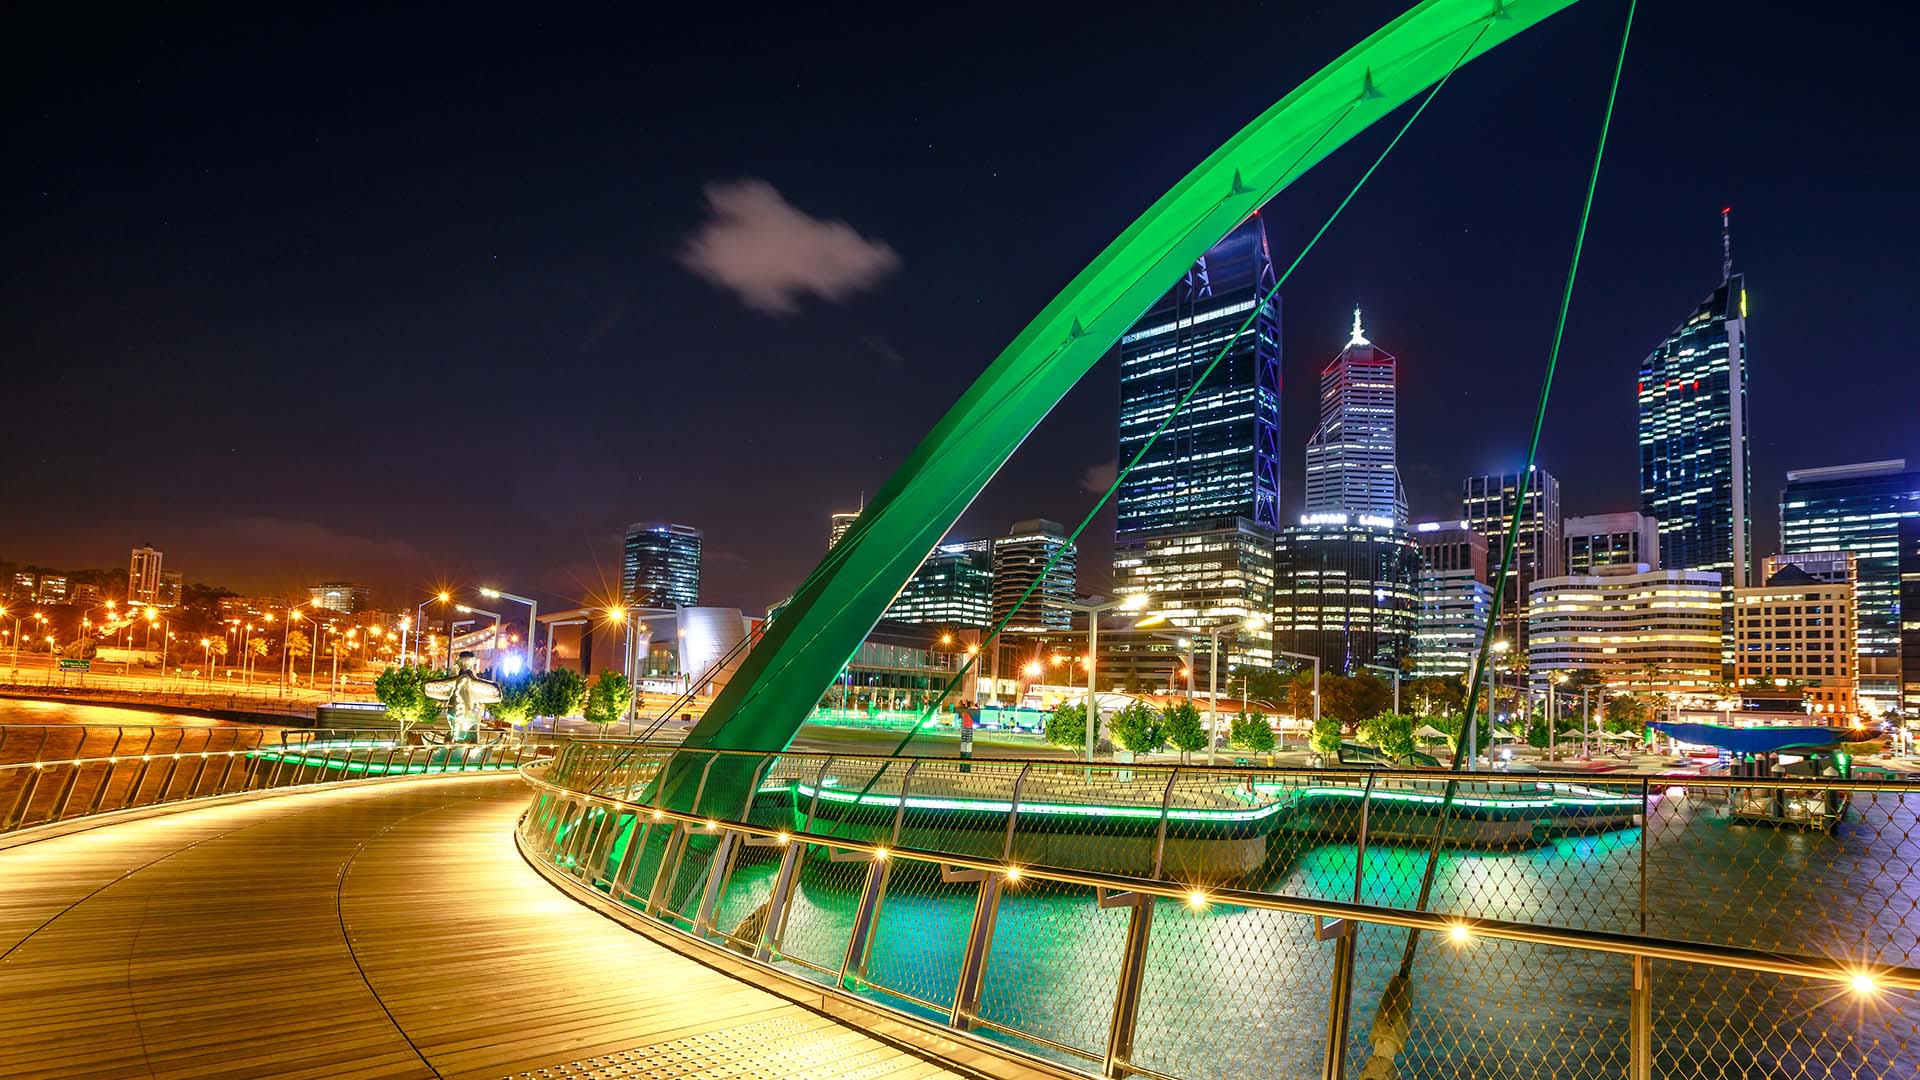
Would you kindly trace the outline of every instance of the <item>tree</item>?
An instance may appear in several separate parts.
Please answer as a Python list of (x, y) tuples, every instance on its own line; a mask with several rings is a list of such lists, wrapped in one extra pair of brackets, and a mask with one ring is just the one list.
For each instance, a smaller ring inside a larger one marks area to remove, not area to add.
[(294, 630), (287, 635), (284, 648), (289, 659), (296, 661), (304, 659), (313, 653), (311, 640), (305, 632), (300, 630)]
[(633, 699), (633, 689), (626, 676), (611, 670), (602, 670), (587, 693), (584, 714), (588, 722), (604, 726), (621, 719)]
[(1314, 696), (1315, 685), (1311, 671), (1297, 672), (1287, 687), (1287, 699), (1289, 708), (1296, 719), (1303, 719), (1314, 715)]
[(495, 719), (517, 726), (524, 724), (532, 713), (538, 694), (538, 677), (527, 673), (523, 673), (500, 681), (501, 699), (491, 707), (490, 712)]
[(1191, 752), (1206, 748), (1208, 736), (1199, 712), (1190, 699), (1168, 705), (1160, 717), (1162, 739), (1181, 752), (1183, 762)]
[(1639, 732), (1645, 728), (1652, 715), (1651, 707), (1643, 700), (1629, 695), (1620, 695), (1608, 699), (1604, 711), (1603, 726), (1606, 731), (1617, 733)]
[(1419, 724), (1417, 718), (1410, 715), (1389, 712), (1361, 721), (1358, 727), (1358, 734), (1365, 741), (1370, 743), (1388, 757), (1398, 760), (1407, 758), (1418, 750), (1414, 733)]
[(386, 708), (387, 715), (404, 731), (410, 725), (425, 721), (437, 714), (438, 705), (424, 693), (424, 683), (440, 675), (423, 667), (408, 665), (399, 667), (387, 667), (375, 680), (375, 696)]
[(533, 705), (534, 715), (550, 717), (556, 720), (581, 714), (588, 692), (588, 684), (584, 676), (569, 669), (557, 668), (543, 673), (540, 677)]
[(1403, 686), (1404, 699), (1415, 704), (1421, 716), (1426, 717), (1456, 713), (1463, 709), (1466, 694), (1464, 677), (1459, 676), (1428, 676), (1407, 681)]
[(1115, 742), (1124, 749), (1136, 753), (1153, 751), (1163, 745), (1164, 739), (1160, 730), (1159, 714), (1144, 703), (1135, 701), (1122, 708), (1109, 720), (1109, 730)]
[(1273, 668), (1249, 666), (1237, 666), (1232, 669), (1229, 681), (1240, 680), (1244, 691), (1244, 696), (1248, 699), (1276, 705), (1289, 700), (1292, 679)]
[(1084, 703), (1062, 703), (1046, 718), (1043, 735), (1050, 745), (1071, 749), (1081, 749), (1085, 747), (1086, 733), (1086, 712)]
[(1258, 711), (1253, 711), (1236, 717), (1230, 723), (1229, 742), (1235, 748), (1252, 752), (1264, 753), (1273, 750), (1275, 743), (1274, 733), (1265, 714)]
[(1315, 753), (1324, 756), (1338, 754), (1342, 741), (1342, 732), (1340, 722), (1331, 717), (1325, 716), (1314, 724), (1309, 739), (1310, 746)]
[(1322, 716), (1331, 716), (1349, 726), (1378, 715), (1391, 707), (1392, 693), (1390, 684), (1385, 680), (1363, 672), (1355, 676), (1322, 675)]

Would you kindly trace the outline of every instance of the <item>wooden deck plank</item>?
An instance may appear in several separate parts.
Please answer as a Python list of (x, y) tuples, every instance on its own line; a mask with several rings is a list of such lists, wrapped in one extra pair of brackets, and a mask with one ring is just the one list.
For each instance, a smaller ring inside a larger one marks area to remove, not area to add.
[(0, 1041), (0, 1078), (60, 1075), (150, 1075), (161, 1078), (327, 1077), (354, 1080), (424, 1077), (494, 1078), (609, 1055), (665, 1054), (691, 1077), (705, 1053), (751, 1061), (780, 1075), (912, 1079), (953, 1075), (941, 1066), (687, 958), (576, 905), (523, 865), (510, 832), (526, 794), (513, 777), (458, 777), (294, 795), (119, 824), (0, 852), (0, 1014), (8, 1017), (8, 1038)]

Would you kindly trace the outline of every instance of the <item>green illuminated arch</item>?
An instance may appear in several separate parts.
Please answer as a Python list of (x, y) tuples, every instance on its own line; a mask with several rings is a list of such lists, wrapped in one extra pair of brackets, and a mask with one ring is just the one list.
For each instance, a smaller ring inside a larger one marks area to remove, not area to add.
[(1563, 0), (1425, 0), (1320, 70), (1215, 151), (1145, 212), (1062, 290), (1015, 338), (921, 442), (864, 510), (857, 524), (799, 589), (689, 735), (687, 746), (784, 750), (817, 700), (923, 560), (1017, 447), (1119, 336), (1204, 253), (1252, 213), (1341, 145), (1447, 74), (1574, 2)]

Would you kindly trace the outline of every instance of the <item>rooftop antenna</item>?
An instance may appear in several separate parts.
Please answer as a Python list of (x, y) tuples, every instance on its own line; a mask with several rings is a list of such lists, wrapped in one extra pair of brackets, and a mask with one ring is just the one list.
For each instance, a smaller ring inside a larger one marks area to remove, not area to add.
[(1732, 266), (1730, 223), (1731, 206), (1722, 208), (1722, 265), (1723, 283), (1731, 280)]

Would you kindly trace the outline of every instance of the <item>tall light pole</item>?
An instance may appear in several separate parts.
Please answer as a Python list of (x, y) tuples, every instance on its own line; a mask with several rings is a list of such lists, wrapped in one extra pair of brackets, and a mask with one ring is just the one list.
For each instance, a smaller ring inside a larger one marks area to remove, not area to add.
[(1550, 762), (1557, 761), (1557, 723), (1555, 690), (1557, 686), (1567, 680), (1566, 671), (1554, 671), (1549, 674), (1547, 681), (1547, 714), (1546, 718), (1549, 739), (1548, 758)]
[(1065, 603), (1063, 607), (1087, 614), (1089, 623), (1089, 641), (1087, 661), (1087, 688), (1085, 708), (1085, 753), (1088, 763), (1094, 760), (1099, 724), (1095, 674), (1098, 666), (1097, 652), (1099, 619), (1101, 614), (1114, 610), (1137, 611), (1148, 603), (1148, 594), (1143, 592), (1105, 603), (1085, 604)]
[(529, 607), (527, 643), (527, 669), (530, 674), (538, 668), (535, 661), (537, 632), (538, 603), (533, 599), (493, 588), (483, 586), (478, 590), (483, 597), (505, 599), (525, 604)]
[(294, 624), (302, 619), (298, 604), (290, 607), (287, 613), (283, 633), (281, 682), (280, 689), (281, 696), (284, 697), (288, 688), (288, 682), (290, 671), (290, 655), (289, 651), (290, 637)]
[(1316, 728), (1321, 718), (1321, 696), (1320, 692), (1321, 672), (1321, 658), (1316, 654), (1308, 654), (1275, 649), (1276, 656), (1284, 656), (1312, 662), (1313, 672), (1313, 722)]
[[(13, 629), (11, 642), (12, 648), (11, 670), (17, 674), (21, 616), (16, 613), (12, 613)], [(0, 617), (9, 617), (9, 611), (4, 605), (0, 605)]]
[(1362, 664), (1361, 667), (1390, 675), (1392, 679), (1393, 695), (1393, 711), (1395, 715), (1399, 715), (1401, 710), (1401, 686), (1402, 672), (1398, 668), (1387, 665), (1375, 664)]
[(206, 677), (211, 685), (212, 667), (211, 638), (203, 638), (199, 641), (205, 655), (206, 667)]
[[(1203, 629), (1175, 626), (1190, 634), (1204, 634), (1210, 641), (1209, 695), (1207, 764), (1212, 765), (1215, 761), (1217, 737), (1217, 699), (1219, 690), (1217, 677), (1220, 638), (1223, 633), (1232, 633), (1236, 635), (1243, 630), (1256, 631), (1264, 628), (1266, 624), (1264, 617), (1255, 614), (1238, 624), (1232, 624)], [(1189, 678), (1189, 698), (1192, 692), (1192, 656), (1189, 652), (1188, 672)], [(1165, 622), (1164, 617), (1156, 617), (1157, 621)], [(1150, 620), (1142, 620), (1142, 625), (1146, 625)]]

